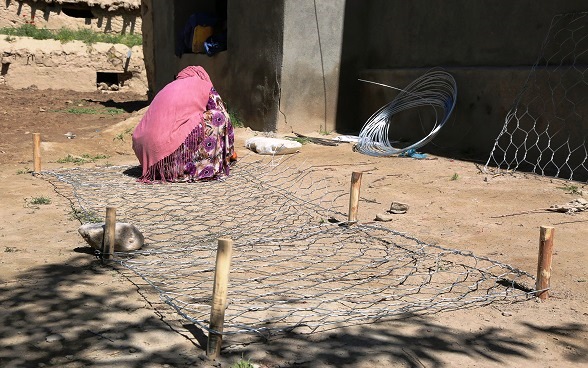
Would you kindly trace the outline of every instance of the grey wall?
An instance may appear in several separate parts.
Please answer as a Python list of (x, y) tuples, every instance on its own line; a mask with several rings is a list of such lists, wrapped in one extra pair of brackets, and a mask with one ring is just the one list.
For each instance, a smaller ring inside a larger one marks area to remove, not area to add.
[(226, 85), (227, 89), (223, 96), (232, 110), (242, 118), (248, 126), (255, 130), (272, 131), (276, 130), (279, 108), (281, 69), (283, 45), (284, 0), (228, 0), (228, 47), (229, 55)]
[(402, 88), (430, 67), (440, 66), (448, 69), (456, 78), (458, 86), (457, 106), (449, 123), (425, 150), (438, 153), (454, 152), (486, 158), (504, 122), (505, 115), (528, 76), (531, 66), (535, 63), (553, 16), (559, 13), (588, 10), (588, 3), (580, 0), (516, 0), (448, 0), (440, 2), (421, 0), (347, 0), (345, 15), (337, 120), (337, 131), (358, 133), (365, 121), (376, 109), (392, 99), (396, 94), (356, 81), (361, 76)]
[[(153, 87), (153, 93), (156, 93), (160, 90), (168, 83), (172, 81), (177, 71), (177, 61), (174, 56), (174, 52), (176, 39), (174, 29), (174, 21), (173, 23), (174, 9), (173, 2), (162, 0), (151, 0), (151, 5), (152, 19), (151, 26), (153, 57), (154, 82)], [(142, 32), (145, 35), (146, 28)]]
[(178, 58), (175, 53), (178, 32), (182, 29), (190, 14), (197, 11), (209, 11), (214, 9), (212, 1), (173, 0), (142, 0), (143, 7), (151, 9), (143, 13), (150, 17), (144, 25), (144, 46), (147, 51), (146, 63), (153, 95), (169, 83), (180, 70), (189, 65), (202, 65), (210, 76), (213, 83), (233, 113), (235, 113), (250, 127), (257, 130), (271, 131), (276, 130), (279, 108), (280, 85), (283, 44), (283, 28), (284, 2), (279, 0), (236, 0), (228, 1), (227, 11), (228, 19), (228, 50), (210, 57), (204, 54), (185, 54)]
[(310, 0), (290, 0), (285, 2), (284, 31), (284, 44), (280, 108), (278, 130), (286, 132), (296, 131), (300, 133), (335, 130), (335, 122), (339, 74), (343, 20), (345, 0), (316, 1)]

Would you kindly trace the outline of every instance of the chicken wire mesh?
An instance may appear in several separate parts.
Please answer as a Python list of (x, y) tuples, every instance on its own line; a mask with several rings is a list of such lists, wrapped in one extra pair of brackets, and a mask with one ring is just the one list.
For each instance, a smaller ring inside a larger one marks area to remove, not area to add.
[(313, 166), (304, 168), (295, 165), (287, 158), (259, 161), (246, 156), (233, 168), (229, 177), (219, 181), (187, 183), (144, 184), (136, 181), (136, 167), (81, 168), (42, 172), (41, 176), (53, 184), (57, 192), (69, 199), (81, 222), (98, 221), (107, 206), (117, 207), (117, 221), (134, 223), (145, 234), (145, 245), (141, 250), (116, 254), (115, 261), (141, 278), (182, 317), (208, 331), (212, 296), (217, 240), (220, 236), (232, 238), (234, 242), (223, 334), (250, 333), (268, 335), (297, 328), (302, 332), (312, 332), (326, 328), (416, 313), (431, 313), (504, 301), (509, 302), (524, 300), (534, 295), (532, 276), (511, 266), (466, 252), (428, 244), (408, 235), (374, 224), (349, 224), (344, 221), (348, 195), (329, 175), (325, 167)]
[(585, 119), (588, 112), (588, 105), (586, 101), (588, 94), (588, 12), (558, 15), (554, 17), (542, 46), (539, 58), (533, 67), (524, 86), (515, 101), (514, 106), (507, 114), (504, 125), (496, 140), (486, 165), (487, 171), (490, 166), (498, 168), (499, 172), (519, 170), (572, 180), (588, 181), (588, 151), (586, 147), (587, 128)]

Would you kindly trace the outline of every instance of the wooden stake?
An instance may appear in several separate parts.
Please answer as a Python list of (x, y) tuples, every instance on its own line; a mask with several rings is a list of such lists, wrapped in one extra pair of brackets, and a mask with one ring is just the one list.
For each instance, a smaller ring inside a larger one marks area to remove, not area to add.
[(41, 171), (41, 152), (40, 147), (41, 141), (41, 137), (40, 133), (34, 133), (32, 134), (33, 140), (33, 149), (34, 173), (40, 173)]
[(207, 347), (207, 356), (211, 359), (216, 359), (220, 354), (222, 342), (222, 336), (227, 299), (229, 275), (233, 241), (226, 238), (219, 238), (218, 242), (214, 280), (212, 304), (210, 322), (209, 328), (220, 333), (209, 332)]
[(116, 214), (116, 208), (112, 207), (106, 207), (106, 215), (104, 232), (103, 243), (102, 256), (102, 260), (107, 260), (112, 258), (114, 253), (115, 238)]
[(359, 203), (361, 180), (362, 176), (362, 172), (352, 172), (351, 182), (350, 197), (349, 205), (348, 222), (357, 222), (357, 216)]
[(535, 289), (537, 290), (546, 290), (539, 292), (535, 295), (540, 299), (545, 301), (548, 297), (548, 290), (550, 287), (550, 281), (552, 266), (553, 238), (554, 230), (553, 227), (540, 226), (540, 238), (538, 262), (537, 275), (537, 279)]

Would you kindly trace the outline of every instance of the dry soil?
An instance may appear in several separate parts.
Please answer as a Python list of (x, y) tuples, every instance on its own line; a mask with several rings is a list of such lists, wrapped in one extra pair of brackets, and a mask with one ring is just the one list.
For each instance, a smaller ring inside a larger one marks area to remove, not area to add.
[[(136, 112), (147, 105), (144, 96), (124, 94), (77, 93), (59, 90), (16, 90), (0, 87), (0, 276), (0, 365), (4, 367), (81, 366), (137, 367), (229, 366), (242, 357), (264, 367), (588, 367), (588, 285), (586, 244), (588, 213), (566, 214), (542, 211), (554, 204), (564, 204), (581, 195), (585, 185), (520, 173), (500, 177), (483, 173), (473, 163), (432, 156), (425, 160), (406, 158), (373, 158), (352, 151), (350, 144), (328, 147), (306, 144), (294, 159), (326, 167), (342, 188), (348, 188), (351, 171), (363, 171), (359, 221), (371, 221), (394, 201), (410, 204), (409, 211), (384, 224), (428, 242), (487, 256), (535, 275), (540, 225), (555, 226), (555, 247), (550, 297), (546, 302), (530, 301), (521, 303), (475, 308), (342, 328), (311, 335), (290, 334), (265, 341), (225, 341), (222, 359), (213, 363), (204, 359), (203, 336), (172, 314), (148, 289), (134, 284), (117, 271), (102, 265), (89, 253), (77, 231), (79, 222), (72, 218), (69, 204), (45, 181), (32, 175), (32, 133), (41, 132), (43, 169), (77, 166), (74, 162), (62, 162), (66, 157), (96, 159), (83, 165), (137, 163), (131, 149), (130, 132), (142, 114)], [(237, 128), (238, 151), (245, 154), (244, 139), (256, 133)], [(49, 204), (33, 204), (38, 197), (51, 200)], [(106, 108), (122, 109), (113, 115)]]

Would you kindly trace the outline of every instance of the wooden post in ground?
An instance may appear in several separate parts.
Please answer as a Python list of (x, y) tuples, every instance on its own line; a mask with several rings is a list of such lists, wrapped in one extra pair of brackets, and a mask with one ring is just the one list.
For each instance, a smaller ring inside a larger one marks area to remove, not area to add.
[(33, 156), (34, 168), (33, 173), (37, 174), (41, 172), (41, 152), (40, 147), (41, 141), (41, 137), (40, 133), (34, 133), (32, 134), (33, 140)]
[[(207, 356), (211, 359), (216, 359), (220, 354), (222, 342), (222, 336), (227, 299), (229, 275), (233, 241), (226, 238), (219, 238), (218, 243), (215, 270), (211, 314), (209, 327), (211, 331), (209, 331), (207, 347)], [(212, 332), (213, 330), (220, 333)]]
[(552, 266), (553, 240), (554, 228), (552, 227), (540, 226), (540, 239), (538, 260), (537, 277), (535, 289), (538, 290), (544, 290), (537, 293), (536, 296), (541, 300), (546, 300), (548, 297), (548, 290), (550, 287), (550, 281)]
[(107, 260), (112, 258), (114, 254), (115, 237), (116, 215), (116, 208), (112, 207), (106, 207), (106, 215), (104, 232), (102, 254), (102, 261)]
[(357, 218), (359, 202), (361, 181), (362, 176), (362, 172), (352, 172), (351, 182), (350, 197), (349, 205), (348, 222), (352, 223), (357, 222)]

